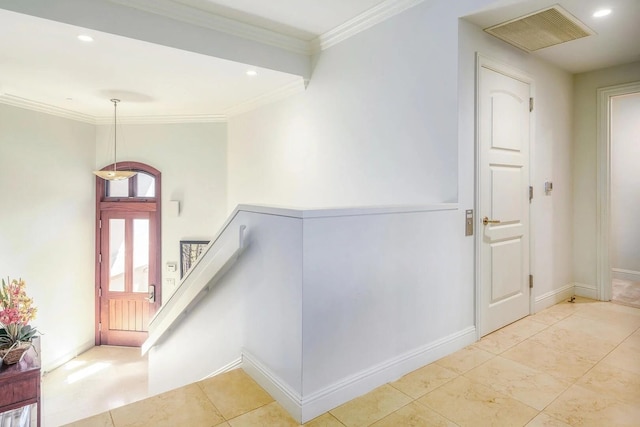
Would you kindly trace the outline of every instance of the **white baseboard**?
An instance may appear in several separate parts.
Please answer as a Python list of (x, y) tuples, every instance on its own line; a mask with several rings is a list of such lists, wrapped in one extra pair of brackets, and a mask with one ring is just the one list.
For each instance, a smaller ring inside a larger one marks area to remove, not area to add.
[(83, 353), (95, 346), (95, 340), (93, 339), (82, 344), (71, 351), (66, 353), (52, 361), (47, 361), (47, 363), (42, 365), (42, 370), (45, 374), (52, 371), (68, 362)]
[(597, 290), (595, 285), (590, 285), (579, 283), (574, 283), (575, 295), (578, 296), (593, 299), (597, 299)]
[(297, 422), (304, 423), (342, 404), (389, 382), (394, 381), (404, 375), (456, 351), (476, 341), (477, 337), (475, 327), (470, 327), (410, 352), (404, 354), (360, 372), (322, 389), (307, 396), (301, 396), (260, 362), (257, 357), (244, 350), (242, 368), (294, 417)]
[(570, 283), (566, 285), (559, 288), (546, 293), (535, 298), (535, 304), (534, 309), (536, 313), (547, 308), (552, 306), (564, 300), (567, 300), (573, 296), (575, 291), (575, 283)]
[(238, 368), (242, 366), (242, 358), (239, 358), (222, 367), (201, 379), (202, 380), (203, 380), (214, 377), (221, 374), (232, 370)]
[(397, 357), (354, 375), (307, 396), (303, 397), (303, 422), (310, 420), (342, 404), (389, 382), (394, 381), (404, 375), (456, 351), (470, 344), (474, 343), (477, 339), (476, 327), (472, 326)]
[(638, 271), (622, 269), (612, 268), (612, 278), (616, 279), (625, 280), (636, 282), (640, 282), (640, 272)]
[(263, 365), (257, 358), (245, 349), (242, 349), (242, 367), (249, 376), (250, 376), (276, 400), (284, 409), (288, 411), (297, 422), (302, 423), (302, 400), (300, 395), (268, 368)]

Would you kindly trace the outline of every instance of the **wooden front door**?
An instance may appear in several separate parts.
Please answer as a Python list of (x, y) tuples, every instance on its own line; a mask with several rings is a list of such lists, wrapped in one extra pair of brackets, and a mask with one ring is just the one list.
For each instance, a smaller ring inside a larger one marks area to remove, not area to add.
[(136, 171), (137, 175), (121, 181), (106, 181), (97, 177), (96, 187), (96, 345), (141, 346), (147, 338), (149, 322), (161, 304), (160, 249), (160, 193), (160, 172), (147, 165), (131, 162), (122, 162), (117, 166)]
[(530, 314), (529, 261), (529, 168), (530, 124), (530, 83), (527, 78), (481, 57), (479, 73), (478, 109), (479, 206), (478, 225), (480, 244), (479, 270), (480, 286), (480, 334), (485, 335)]
[(155, 311), (155, 287), (157, 282), (154, 252), (156, 244), (153, 238), (155, 227), (153, 216), (146, 212), (129, 212), (109, 211), (102, 214), (101, 241), (101, 305), (100, 332), (102, 344), (132, 346), (140, 346), (146, 339), (149, 320)]

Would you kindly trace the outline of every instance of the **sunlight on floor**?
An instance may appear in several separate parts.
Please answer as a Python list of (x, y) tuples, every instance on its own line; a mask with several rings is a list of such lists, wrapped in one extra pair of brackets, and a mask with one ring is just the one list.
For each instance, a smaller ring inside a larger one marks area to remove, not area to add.
[(69, 371), (74, 370), (81, 366), (83, 366), (88, 362), (84, 361), (80, 361), (76, 359), (75, 359), (66, 363), (66, 364), (59, 368), (65, 370)]
[(102, 346), (93, 348), (55, 370), (47, 373), (42, 379), (43, 413), (43, 425), (50, 427), (58, 426), (143, 399), (148, 397), (147, 358), (140, 356), (140, 348)]
[(87, 367), (68, 376), (66, 381), (68, 384), (72, 384), (76, 382), (87, 378), (111, 366), (111, 363), (97, 362)]

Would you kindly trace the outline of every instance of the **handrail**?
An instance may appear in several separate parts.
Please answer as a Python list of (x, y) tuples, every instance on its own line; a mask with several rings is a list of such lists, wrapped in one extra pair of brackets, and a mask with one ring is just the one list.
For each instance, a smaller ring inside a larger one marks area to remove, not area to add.
[(158, 311), (151, 321), (149, 327), (149, 336), (142, 346), (142, 355), (146, 354), (153, 346), (157, 344), (164, 335), (174, 327), (176, 323), (195, 307), (211, 288), (229, 269), (235, 262), (245, 247), (245, 225), (240, 225), (238, 239), (233, 239), (225, 244), (216, 251), (212, 250), (219, 239), (214, 240), (208, 247), (183, 281), (178, 289), (171, 297)]

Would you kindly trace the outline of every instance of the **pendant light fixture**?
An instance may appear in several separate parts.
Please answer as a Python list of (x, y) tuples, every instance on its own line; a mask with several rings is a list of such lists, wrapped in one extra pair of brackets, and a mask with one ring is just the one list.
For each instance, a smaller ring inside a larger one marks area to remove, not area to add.
[(117, 108), (117, 104), (121, 101), (118, 99), (112, 99), (110, 100), (114, 105), (114, 157), (113, 170), (106, 170), (94, 171), (93, 173), (99, 177), (103, 179), (112, 181), (121, 180), (127, 179), (135, 175), (138, 172), (132, 171), (123, 171), (117, 170), (117, 116), (116, 112)]

